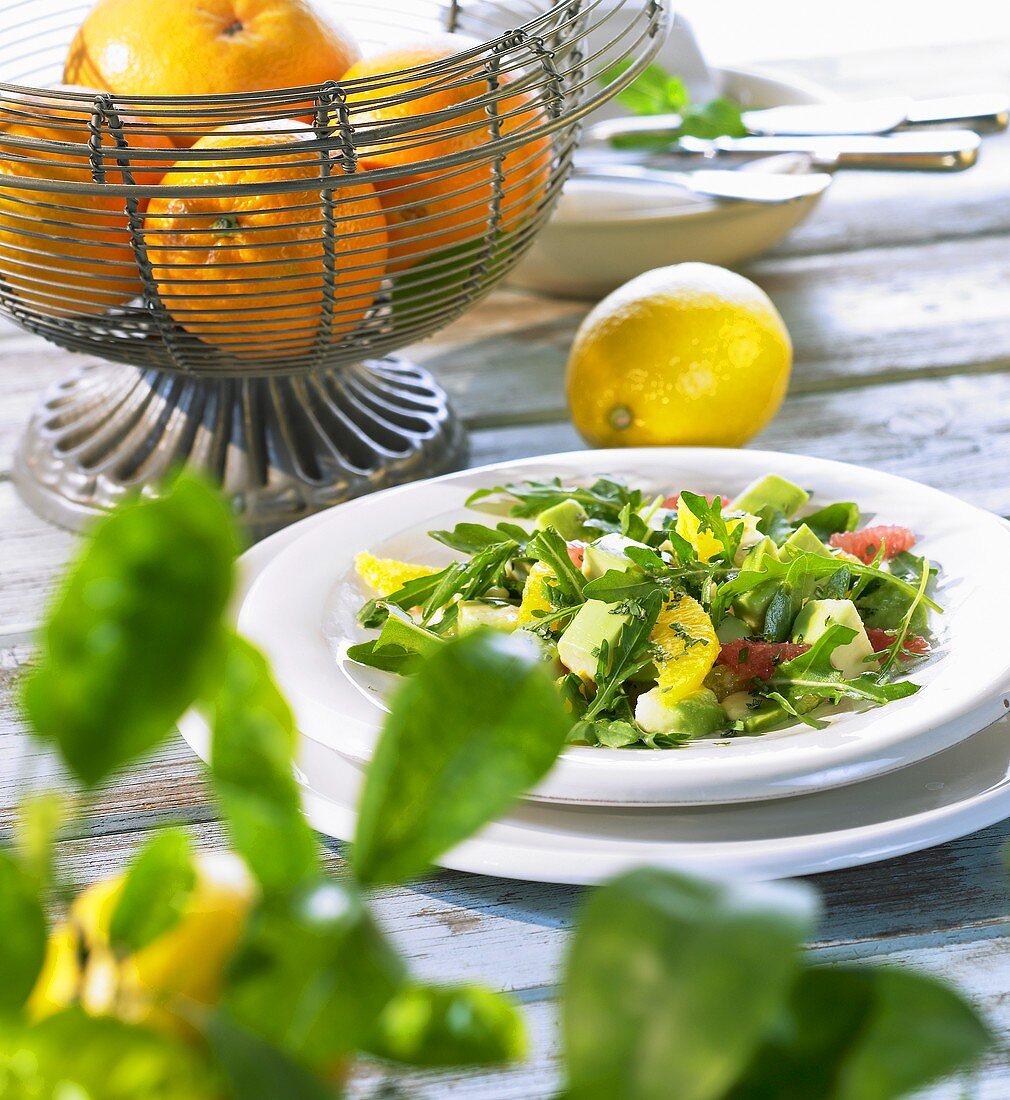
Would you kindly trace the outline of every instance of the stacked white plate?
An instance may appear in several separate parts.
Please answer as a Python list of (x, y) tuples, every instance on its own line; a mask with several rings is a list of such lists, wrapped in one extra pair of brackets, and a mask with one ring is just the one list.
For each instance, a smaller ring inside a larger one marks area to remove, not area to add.
[[(972, 832), (1010, 815), (1010, 649), (1004, 642), (1010, 602), (1004, 564), (1010, 560), (1010, 526), (996, 517), (923, 485), (846, 464), (769, 452), (703, 449), (644, 449), (580, 452), (496, 465), (386, 491), (330, 510), (268, 539), (246, 554), (235, 614), (240, 631), (265, 650), (293, 707), (303, 739), (298, 774), (307, 814), (321, 832), (344, 841), (353, 835), (356, 794), (381, 727), (393, 678), (346, 660), (346, 647), (365, 637), (354, 616), (365, 595), (353, 573), (353, 557), (361, 550), (440, 566), (451, 556), (426, 533), (478, 515), (464, 508), (473, 489), (532, 478), (587, 481), (606, 473), (659, 492), (683, 489), (733, 494), (762, 473), (776, 472), (814, 492), (817, 501), (855, 500), (870, 518), (907, 525), (920, 534), (918, 549), (942, 566), (938, 599), (945, 607), (931, 656), (912, 673), (920, 692), (876, 710), (838, 714), (822, 731), (800, 726), (761, 737), (698, 742), (664, 751), (569, 747), (544, 783), (508, 815), (445, 857), (446, 867), (506, 877), (587, 885), (640, 864), (674, 866), (749, 878), (770, 878), (836, 869), (907, 853)], [(198, 716), (188, 715), (180, 727), (200, 755), (206, 755), (207, 732)]]

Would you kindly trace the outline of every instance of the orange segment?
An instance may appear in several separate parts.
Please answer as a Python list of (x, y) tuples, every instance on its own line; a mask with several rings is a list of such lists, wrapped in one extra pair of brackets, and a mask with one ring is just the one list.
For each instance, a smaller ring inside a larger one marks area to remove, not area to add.
[(438, 570), (428, 566), (391, 559), (376, 557), (368, 552), (361, 552), (354, 559), (356, 573), (360, 580), (371, 588), (381, 597), (390, 595), (409, 581), (435, 574)]
[(549, 613), (552, 609), (548, 591), (548, 587), (553, 587), (552, 581), (556, 579), (553, 570), (546, 564), (538, 561), (533, 564), (524, 587), (517, 624), (520, 628), (526, 625), (535, 624), (542, 615), (538, 613)]
[(683, 595), (673, 598), (661, 611), (650, 637), (658, 652), (656, 663), (658, 668), (657, 689), (664, 703), (673, 704), (699, 689), (719, 654), (720, 646), (712, 621), (700, 604), (691, 597)]

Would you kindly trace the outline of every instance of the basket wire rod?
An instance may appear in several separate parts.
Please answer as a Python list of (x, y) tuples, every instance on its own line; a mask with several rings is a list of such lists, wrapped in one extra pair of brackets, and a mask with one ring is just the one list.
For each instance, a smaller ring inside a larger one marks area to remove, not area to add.
[[(491, 165), (491, 198), (483, 247), (471, 268), (469, 277), (463, 288), (460, 305), (461, 311), (471, 304), (488, 274), (490, 263), (498, 249), (500, 238), (502, 203), (504, 187), (503, 155), (499, 152)], [(497, 50), (485, 65), (486, 78), (491, 97), (485, 108), (492, 143), (496, 143), (501, 135), (501, 121), (496, 94), (500, 86), (499, 55)]]
[(455, 33), (458, 29), (461, 10), (460, 0), (451, 0), (446, 17), (446, 29), (448, 33)]
[[(333, 191), (329, 184), (332, 167), (329, 150), (323, 152), (320, 165), (320, 199), (323, 218), (322, 246), (323, 252), (323, 284), (320, 316), (311, 357), (314, 364), (322, 362), (325, 357), (326, 346), (333, 341), (336, 276), (335, 224), (333, 200)], [(334, 106), (341, 100), (346, 115), (346, 103), (343, 99), (343, 93), (330, 81), (318, 94), (315, 110), (315, 130), (321, 142), (329, 144), (333, 130), (332, 122)], [(353, 156), (353, 142), (350, 150)]]
[[(125, 212), (129, 229), (131, 246), (144, 290), (145, 305), (152, 314), (157, 328), (174, 366), (181, 371), (187, 370), (187, 364), (179, 357), (175, 344), (173, 326), (160, 296), (144, 240), (143, 221), (136, 198), (128, 195), (125, 200)], [(129, 148), (121, 120), (108, 92), (95, 96), (90, 126), (89, 153), (94, 181), (99, 184), (107, 182), (102, 143), (102, 134), (106, 127), (117, 148), (116, 162), (127, 186), (134, 184), (128, 153), (123, 151)]]

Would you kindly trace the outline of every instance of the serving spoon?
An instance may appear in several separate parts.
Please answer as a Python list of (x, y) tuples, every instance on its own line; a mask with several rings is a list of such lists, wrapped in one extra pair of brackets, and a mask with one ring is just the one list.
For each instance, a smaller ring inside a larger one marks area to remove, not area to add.
[(806, 173), (800, 174), (704, 169), (689, 172), (658, 170), (635, 166), (583, 163), (577, 161), (573, 171), (573, 177), (671, 186), (702, 198), (770, 204), (780, 204), (819, 194), (829, 186), (832, 177), (826, 173)]

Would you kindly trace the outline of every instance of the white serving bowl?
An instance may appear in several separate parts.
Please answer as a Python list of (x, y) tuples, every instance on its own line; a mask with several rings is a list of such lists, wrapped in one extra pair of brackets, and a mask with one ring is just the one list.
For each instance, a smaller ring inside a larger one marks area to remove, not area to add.
[[(509, 279), (514, 286), (558, 296), (596, 299), (645, 271), (683, 261), (702, 261), (728, 267), (762, 254), (813, 213), (821, 195), (805, 196), (779, 205), (699, 199), (670, 186), (620, 183), (576, 177), (568, 181), (554, 216), (538, 236), (526, 258)], [(712, 70), (722, 93), (737, 99), (747, 107), (814, 103), (833, 98), (826, 91), (803, 81), (752, 70), (725, 68)], [(750, 171), (806, 171), (810, 166), (805, 157), (771, 157), (742, 170)]]
[(895, 476), (832, 461), (760, 451), (695, 448), (654, 448), (580, 452), (499, 464), (401, 487), (338, 507), (310, 525), (265, 567), (244, 598), (238, 617), (239, 630), (266, 651), (303, 734), (358, 762), (371, 758), (395, 678), (346, 660), (346, 647), (371, 635), (357, 626), (354, 615), (365, 596), (353, 573), (353, 558), (359, 550), (436, 564), (451, 560), (451, 553), (427, 537), (428, 529), (447, 527), (468, 514), (463, 502), (474, 489), (511, 481), (558, 476), (580, 482), (608, 473), (656, 491), (694, 490), (733, 494), (762, 473), (777, 472), (815, 492), (815, 501), (856, 500), (868, 516), (909, 526), (918, 533), (920, 550), (944, 569), (940, 598), (946, 609), (932, 656), (913, 670), (921, 692), (878, 709), (838, 713), (819, 731), (801, 725), (760, 737), (701, 741), (662, 751), (570, 747), (532, 797), (548, 801), (615, 806), (699, 805), (777, 798), (853, 783), (891, 771), (950, 747), (990, 724), (1010, 707), (1010, 650), (1004, 643), (1005, 623), (1010, 620), (1010, 587), (1005, 580), (1005, 564), (1010, 558), (1010, 529), (996, 517), (938, 491)]

